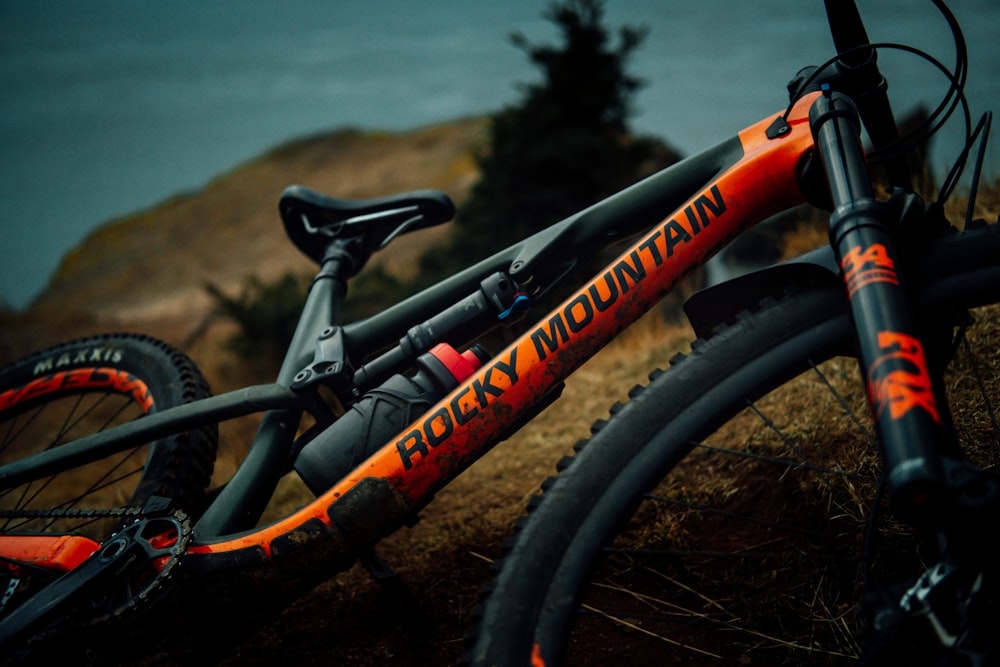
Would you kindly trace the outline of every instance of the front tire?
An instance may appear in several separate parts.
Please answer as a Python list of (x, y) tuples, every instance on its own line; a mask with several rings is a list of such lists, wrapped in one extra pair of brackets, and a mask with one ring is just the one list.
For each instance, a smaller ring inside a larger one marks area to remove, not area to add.
[[(923, 570), (912, 533), (893, 519), (882, 505), (879, 463), (855, 360), (852, 353), (850, 321), (840, 285), (796, 286), (778, 300), (769, 300), (694, 344), (690, 355), (677, 357), (668, 371), (653, 373), (649, 386), (634, 389), (627, 404), (613, 407), (611, 420), (595, 424), (592, 438), (577, 445), (578, 455), (561, 464), (562, 474), (546, 483), (500, 564), (476, 630), (469, 661), (474, 665), (641, 664), (853, 664), (859, 655), (857, 605), (865, 595), (865, 578), (910, 576)], [(969, 411), (962, 411), (963, 441), (980, 463), (993, 464), (998, 437), (986, 421), (969, 422)], [(999, 317), (996, 306), (976, 314), (985, 325), (986, 376), (994, 379), (983, 401), (997, 401)], [(969, 375), (968, 361), (958, 359), (948, 386), (958, 389)], [(869, 527), (873, 507), (881, 519)], [(819, 424), (803, 415), (825, 415)]]

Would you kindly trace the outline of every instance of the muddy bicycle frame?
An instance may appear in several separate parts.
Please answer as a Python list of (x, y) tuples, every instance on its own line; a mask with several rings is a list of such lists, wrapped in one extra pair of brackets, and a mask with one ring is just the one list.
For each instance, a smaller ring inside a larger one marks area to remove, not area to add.
[[(280, 476), (286, 472), (293, 445), (288, 426), (313, 405), (312, 391), (292, 391), (295, 377), (315, 360), (316, 341), (335, 325), (345, 284), (323, 269), (312, 286), (300, 323), (275, 384), (247, 388), (163, 411), (0, 468), (0, 487), (7, 488), (38, 478), (70, 462), (84, 463), (190, 427), (268, 410), (247, 458), (198, 522), (185, 559), (194, 565), (215, 560), (263, 565), (286, 554), (291, 562), (307, 542), (311, 551), (350, 551), (390, 533), (431, 499), (434, 493), (520, 425), (571, 373), (747, 227), (806, 200), (798, 181), (814, 146), (807, 114), (818, 93), (800, 98), (785, 119), (787, 130), (769, 133), (777, 114), (749, 127), (731, 139), (672, 166), (587, 209), (370, 318), (335, 329), (351, 359), (364, 360), (399, 342), (400, 333), (432, 318), (483, 287), (489, 276), (505, 275), (531, 297), (543, 294), (577, 265), (615, 242), (637, 237), (621, 255), (401, 433), (325, 493), (295, 513), (264, 527), (253, 528)], [(94, 550), (88, 537), (61, 536), (31, 548), (41, 564), (57, 538), (65, 551), (67, 539), (81, 541), (80, 553)], [(494, 311), (489, 318), (478, 317), (454, 335), (482, 333), (502, 324)], [(354, 374), (375, 387), (385, 371)], [(18, 538), (0, 535), (0, 556)]]
[[(82, 463), (203, 424), (266, 411), (259, 432), (241, 466), (195, 524), (183, 556), (183, 576), (202, 581), (231, 600), (287, 599), (349, 565), (375, 542), (408, 522), (444, 485), (523, 424), (560, 391), (563, 380), (749, 226), (807, 200), (802, 184), (806, 171), (815, 182), (818, 159), (813, 125), (833, 128), (834, 135), (823, 140), (823, 158), (834, 199), (836, 236), (844, 242), (842, 256), (855, 258), (848, 268), (868, 271), (852, 293), (852, 304), (885, 287), (893, 262), (886, 240), (865, 238), (877, 208), (867, 192), (858, 198), (853, 181), (868, 180), (859, 146), (857, 134), (841, 99), (819, 91), (802, 96), (790, 109), (753, 124), (733, 138), (662, 171), (585, 210), (368, 319), (339, 327), (339, 311), (348, 278), (323, 260), (276, 384), (252, 387), (154, 413), (136, 421), (0, 468), (0, 490), (39, 478), (70, 463)], [(319, 433), (333, 418), (319, 403), (315, 391), (326, 371), (347, 397), (359, 397), (390, 374), (407, 369), (420, 351), (399, 344), (401, 333), (431, 322), (450, 322), (450, 331), (427, 325), (439, 339), (459, 345), (498, 326), (528, 300), (543, 296), (575, 267), (605, 248), (624, 242), (631, 244), (602, 270), (364, 462), (305, 507), (268, 525), (254, 527), (295, 453), (294, 433), (303, 410), (317, 416)], [(0, 536), (0, 557), (29, 560), (69, 574), (101, 546), (89, 538), (75, 535), (27, 536)], [(500, 294), (500, 303), (463, 316), (471, 298), (487, 302)], [(890, 471), (914, 458), (888, 447)], [(869, 315), (856, 310), (859, 331), (865, 332)], [(815, 264), (803, 263), (789, 270), (816, 272)], [(876, 345), (885, 326), (871, 326)], [(835, 267), (819, 271), (838, 281)], [(917, 372), (926, 372), (924, 361), (916, 359)], [(869, 386), (885, 387), (873, 374)], [(902, 363), (914, 360), (911, 348)], [(922, 421), (906, 433), (925, 428)]]

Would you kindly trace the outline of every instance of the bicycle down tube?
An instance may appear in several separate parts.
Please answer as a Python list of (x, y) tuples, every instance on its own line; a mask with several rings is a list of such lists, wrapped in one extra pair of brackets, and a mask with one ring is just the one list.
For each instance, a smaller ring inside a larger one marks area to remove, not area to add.
[[(796, 180), (813, 143), (808, 124), (808, 110), (817, 93), (799, 99), (787, 119), (788, 131), (778, 134), (767, 132), (776, 117), (770, 117), (739, 133), (741, 157), (560, 305), (356, 469), (309, 505), (269, 526), (234, 537), (195, 539), (187, 554), (195, 571), (201, 559), (258, 550), (259, 557), (280, 556), (288, 541), (314, 538), (335, 551), (344, 540), (352, 546), (375, 540), (399, 526), (414, 511), (426, 504), (435, 492), (508, 434), (522, 416), (616, 335), (660, 300), (671, 288), (749, 226), (805, 200)], [(344, 509), (372, 508), (360, 517)]]

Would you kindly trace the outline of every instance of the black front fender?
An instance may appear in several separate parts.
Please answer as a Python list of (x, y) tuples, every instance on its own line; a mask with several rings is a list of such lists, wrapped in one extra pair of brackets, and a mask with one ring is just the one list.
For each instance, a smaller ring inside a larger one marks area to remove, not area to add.
[(764, 268), (712, 286), (699, 291), (690, 297), (683, 308), (696, 334), (702, 338), (708, 337), (717, 326), (733, 321), (739, 312), (756, 309), (764, 298), (781, 296), (788, 285), (804, 286), (838, 284), (841, 280), (832, 250), (828, 245), (789, 261)]

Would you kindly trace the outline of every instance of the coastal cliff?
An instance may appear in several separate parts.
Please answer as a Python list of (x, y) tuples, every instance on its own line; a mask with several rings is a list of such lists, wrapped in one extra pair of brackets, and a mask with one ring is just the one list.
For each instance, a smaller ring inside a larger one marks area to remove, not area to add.
[[(396, 133), (344, 129), (287, 143), (214, 179), (199, 190), (180, 194), (149, 209), (103, 225), (65, 257), (44, 291), (23, 313), (9, 314), (0, 330), (0, 362), (48, 344), (81, 335), (116, 330), (141, 331), (179, 345), (214, 306), (205, 286), (209, 283), (234, 294), (251, 274), (266, 282), (290, 272), (306, 274), (315, 267), (287, 240), (276, 207), (283, 188), (298, 183), (340, 198), (376, 197), (412, 189), (437, 188), (461, 203), (478, 176), (474, 153), (486, 145), (488, 126), (486, 118), (473, 118)], [(403, 236), (371, 260), (391, 273), (406, 276), (422, 249), (448, 233), (448, 225)]]

